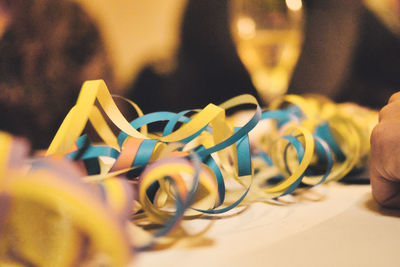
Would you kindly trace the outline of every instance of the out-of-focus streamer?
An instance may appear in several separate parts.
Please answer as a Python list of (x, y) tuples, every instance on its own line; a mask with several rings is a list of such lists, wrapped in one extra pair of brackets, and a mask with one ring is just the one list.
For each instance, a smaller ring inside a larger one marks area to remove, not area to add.
[(17, 139), (5, 133), (0, 133), (1, 152), (0, 201), (1, 212), (0, 219), (0, 265), (11, 266), (82, 266), (90, 265), (115, 266), (125, 266), (131, 261), (132, 252), (127, 232), (127, 224), (130, 214), (132, 203), (132, 193), (129, 186), (125, 180), (114, 178), (91, 184), (84, 183), (82, 179), (83, 174), (75, 165), (64, 160), (53, 158), (27, 158), (28, 148), (25, 141)]

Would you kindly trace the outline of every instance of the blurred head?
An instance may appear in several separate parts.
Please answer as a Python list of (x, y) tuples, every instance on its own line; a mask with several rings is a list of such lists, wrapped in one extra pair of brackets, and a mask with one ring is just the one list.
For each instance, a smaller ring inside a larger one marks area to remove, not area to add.
[(0, 130), (5, 130), (14, 134), (27, 137), (33, 144), (33, 148), (44, 148), (49, 145), (52, 137), (68, 111), (73, 106), (83, 81), (91, 79), (104, 79), (107, 83), (111, 83), (111, 72), (108, 66), (103, 42), (96, 26), (78, 4), (63, 0), (0, 0)]

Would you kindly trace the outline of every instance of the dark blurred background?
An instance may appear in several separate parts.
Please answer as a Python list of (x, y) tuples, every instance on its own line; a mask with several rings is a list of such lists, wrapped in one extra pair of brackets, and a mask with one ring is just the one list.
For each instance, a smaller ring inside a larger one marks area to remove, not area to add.
[[(159, 0), (137, 1), (79, 0), (78, 4), (68, 0), (33, 0), (0, 0), (0, 59), (1, 75), (0, 84), (0, 129), (29, 138), (35, 148), (47, 148), (63, 119), (74, 104), (83, 81), (90, 79), (105, 79), (112, 93), (123, 95), (137, 103), (145, 113), (162, 110), (177, 111), (192, 108), (201, 108), (211, 102), (218, 104), (236, 95), (248, 93), (258, 96), (249, 76), (236, 52), (228, 26), (228, 10), (229, 0)], [(316, 93), (323, 94), (338, 102), (351, 101), (374, 108), (381, 108), (390, 96), (400, 88), (400, 38), (387, 27), (366, 7), (365, 2), (378, 0), (303, 0), (305, 11), (305, 37), (301, 54), (290, 83), (288, 94)], [(165, 69), (166, 61), (170, 66)]]
[[(305, 38), (301, 55), (291, 81), (288, 93), (318, 93), (323, 94), (338, 102), (351, 101), (374, 108), (380, 108), (385, 104), (390, 95), (400, 89), (400, 40), (359, 0), (329, 0), (325, 1), (303, 0), (306, 12)], [(218, 103), (242, 93), (257, 94), (246, 70), (239, 60), (229, 33), (227, 7), (229, 0), (211, 1), (202, 1), (190, 0), (187, 6), (183, 17), (181, 44), (178, 54), (178, 63), (175, 71), (169, 74), (160, 74), (150, 65), (143, 69), (128, 91), (128, 97), (136, 102), (147, 112), (158, 110), (178, 110), (196, 107), (202, 107), (211, 102)]]

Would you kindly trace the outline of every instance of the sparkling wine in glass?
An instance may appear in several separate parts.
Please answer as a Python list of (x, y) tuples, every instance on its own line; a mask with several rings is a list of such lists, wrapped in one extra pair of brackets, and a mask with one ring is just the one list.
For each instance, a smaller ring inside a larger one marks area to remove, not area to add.
[(298, 59), (301, 50), (303, 39), (303, 6), (301, 0), (231, 0), (230, 5), (230, 25), (233, 38), (235, 44), (240, 58), (250, 75), (253, 83), (262, 99), (267, 103), (286, 92), (292, 73)]

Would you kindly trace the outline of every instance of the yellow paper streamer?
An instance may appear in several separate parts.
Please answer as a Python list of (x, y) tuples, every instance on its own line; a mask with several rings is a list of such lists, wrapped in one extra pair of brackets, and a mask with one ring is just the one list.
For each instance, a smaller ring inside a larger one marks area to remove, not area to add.
[[(292, 192), (299, 183), (313, 186), (322, 182), (339, 180), (356, 168), (364, 168), (368, 162), (369, 146), (369, 135), (377, 120), (377, 112), (351, 104), (337, 104), (323, 97), (288, 95), (273, 103), (268, 111), (282, 111), (268, 118), (269, 126), (259, 126), (260, 110), (256, 99), (249, 95), (238, 96), (218, 105), (210, 104), (201, 110), (194, 110), (189, 117), (181, 116), (182, 121), (169, 134), (149, 133), (146, 124), (140, 126), (140, 132), (127, 121), (117, 107), (103, 80), (84, 82), (75, 105), (65, 118), (47, 151), (46, 156), (68, 157), (71, 152), (80, 155), (83, 164), (100, 167), (99, 173), (89, 174), (81, 179), (92, 185), (94, 192), (99, 185), (105, 197), (104, 203), (92, 200), (85, 190), (60, 182), (49, 172), (39, 171), (27, 177), (21, 175), (6, 187), (4, 181), (8, 173), (8, 157), (10, 153), (11, 136), (0, 133), (0, 189), (5, 190), (14, 197), (30, 199), (53, 210), (60, 205), (69, 213), (74, 224), (92, 238), (94, 249), (108, 255), (116, 266), (126, 263), (131, 254), (124, 236), (124, 228), (110, 218), (126, 213), (126, 202), (131, 196), (125, 185), (119, 182), (120, 176), (126, 175), (130, 180), (131, 186), (136, 192), (135, 200), (128, 200), (135, 204), (133, 217), (137, 226), (150, 229), (145, 241), (137, 240), (131, 241), (131, 245), (143, 244), (148, 248), (161, 241), (162, 237), (169, 234), (169, 242), (173, 242), (173, 230), (183, 229), (182, 221), (225, 212), (237, 206), (246, 205), (258, 199), (273, 198)], [(76, 143), (89, 120), (104, 143), (77, 148)], [(226, 110), (249, 104), (256, 107), (244, 121), (237, 122), (236, 116), (226, 117)], [(69, 258), (76, 253), (71, 244), (81, 238), (69, 232), (70, 240), (65, 243), (62, 264), (70, 265)], [(106, 115), (110, 121), (128, 136), (121, 142), (111, 130), (102, 114)], [(245, 161), (243, 157), (259, 157), (250, 160), (251, 165), (244, 175), (239, 174), (241, 164)], [(135, 109), (139, 117), (146, 116), (133, 101), (121, 98)], [(259, 138), (247, 140), (247, 133), (259, 132)], [(325, 170), (325, 174), (313, 173), (315, 166)], [(194, 164), (193, 155), (199, 155), (200, 166)], [(249, 141), (251, 145), (245, 150), (238, 145)], [(265, 183), (277, 177), (281, 180), (274, 184)], [(319, 127), (326, 124), (325, 132), (318, 133)], [(237, 129), (243, 130), (240, 137), (235, 136)], [(122, 249), (109, 244), (125, 244)], [(250, 183), (258, 184), (251, 191)], [(204, 152), (219, 147), (208, 154)]]

